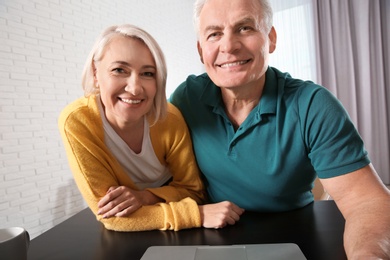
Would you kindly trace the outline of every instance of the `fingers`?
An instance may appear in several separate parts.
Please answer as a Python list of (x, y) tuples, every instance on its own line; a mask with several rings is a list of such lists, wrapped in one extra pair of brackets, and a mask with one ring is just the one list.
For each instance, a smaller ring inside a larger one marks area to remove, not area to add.
[(128, 188), (123, 186), (117, 187), (110, 187), (106, 194), (98, 203), (99, 209), (97, 213), (99, 215), (103, 215), (103, 218), (107, 218), (115, 216), (121, 217), (128, 216), (135, 211), (141, 207), (142, 205), (138, 199), (132, 194), (132, 190)]
[(207, 228), (222, 228), (228, 225), (233, 225), (239, 220), (241, 215), (244, 213), (244, 209), (241, 208), (231, 202), (226, 201), (220, 203), (204, 205), (199, 207), (201, 215), (203, 226)]
[(239, 207), (235, 204), (231, 202), (227, 201), (223, 202), (220, 203), (226, 203), (228, 208), (230, 208), (232, 212), (233, 212), (238, 215), (238, 219), (239, 217), (239, 216), (243, 214), (245, 211), (244, 209)]
[(222, 228), (226, 226), (227, 225), (233, 225), (238, 221), (239, 221), (241, 215), (244, 211), (244, 210), (238, 207), (238, 206), (231, 202), (226, 201), (220, 203), (222, 207), (220, 214), (220, 225), (217, 226), (217, 228)]
[(101, 208), (105, 206), (110, 202), (117, 197), (121, 195), (122, 192), (118, 189), (120, 187), (110, 187), (107, 192), (105, 196), (98, 202), (98, 207)]
[(117, 205), (111, 209), (107, 211), (102, 211), (101, 215), (103, 215), (103, 218), (108, 218), (116, 216), (117, 217), (124, 217), (128, 216), (139, 208), (138, 205), (135, 205), (128, 201), (125, 201)]

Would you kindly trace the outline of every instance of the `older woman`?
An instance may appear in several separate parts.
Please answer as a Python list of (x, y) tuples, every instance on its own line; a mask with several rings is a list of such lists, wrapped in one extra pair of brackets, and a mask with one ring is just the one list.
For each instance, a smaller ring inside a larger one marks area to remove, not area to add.
[[(179, 111), (172, 105), (166, 103), (165, 88), (167, 74), (164, 56), (156, 41), (146, 32), (132, 25), (108, 27), (96, 42), (86, 62), (82, 80), (85, 96), (68, 105), (62, 112), (59, 119), (59, 127), (65, 146), (70, 166), (79, 189), (90, 208), (107, 229), (121, 231), (134, 231), (158, 229), (169, 229), (176, 230), (202, 226), (205, 219), (204, 210), (197, 205), (205, 201), (204, 189), (192, 149), (192, 144), (186, 124)], [(213, 217), (215, 210), (208, 216)], [(224, 208), (233, 206), (225, 204)]]

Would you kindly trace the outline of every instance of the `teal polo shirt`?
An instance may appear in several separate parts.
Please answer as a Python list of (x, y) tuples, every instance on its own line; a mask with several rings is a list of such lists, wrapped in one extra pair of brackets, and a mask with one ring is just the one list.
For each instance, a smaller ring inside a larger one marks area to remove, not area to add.
[(266, 73), (266, 82), (260, 102), (236, 131), (225, 113), (220, 90), (210, 79), (207, 74), (196, 76), (192, 75), (176, 89), (170, 98), (170, 102), (180, 109), (189, 127), (193, 142), (194, 150), (199, 167), (205, 178), (208, 194), (212, 202), (231, 201), (247, 210), (264, 211), (285, 211), (302, 207), (313, 201), (312, 189), (315, 177), (328, 178), (345, 174), (359, 169), (370, 163), (362, 140), (341, 103), (325, 88), (308, 81), (294, 79), (287, 73), (283, 73), (270, 66)]

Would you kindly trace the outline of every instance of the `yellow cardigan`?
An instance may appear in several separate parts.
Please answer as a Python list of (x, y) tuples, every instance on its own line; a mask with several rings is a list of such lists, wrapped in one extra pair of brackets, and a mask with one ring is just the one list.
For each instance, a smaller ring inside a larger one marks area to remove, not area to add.
[(92, 96), (78, 99), (70, 104), (61, 112), (58, 123), (72, 173), (79, 189), (88, 205), (99, 221), (109, 230), (122, 231), (136, 231), (160, 229), (165, 230), (177, 230), (201, 226), (201, 219), (197, 203), (203, 203), (205, 198), (204, 187), (200, 178), (200, 173), (194, 156), (189, 132), (181, 113), (172, 105), (168, 103), (168, 114), (166, 119), (159, 121), (150, 128), (151, 141), (156, 155), (161, 163), (168, 166), (173, 176), (172, 182), (167, 186), (147, 189), (166, 202), (142, 207), (128, 217), (113, 217), (104, 219), (98, 214), (98, 202), (106, 193), (110, 186), (126, 186), (133, 189), (138, 189), (107, 147), (104, 141), (104, 133), (96, 96)]

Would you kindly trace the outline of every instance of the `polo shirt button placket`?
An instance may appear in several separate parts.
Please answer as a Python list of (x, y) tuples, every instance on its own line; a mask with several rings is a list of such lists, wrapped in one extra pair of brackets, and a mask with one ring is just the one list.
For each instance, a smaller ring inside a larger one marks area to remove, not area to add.
[(235, 146), (237, 142), (236, 141), (232, 141), (229, 146), (228, 155), (231, 158), (235, 158), (237, 155), (235, 150)]

